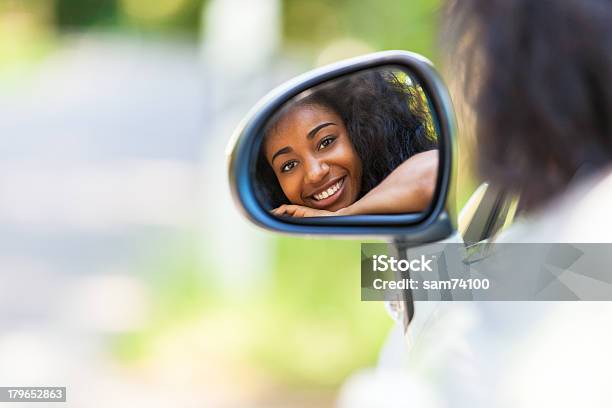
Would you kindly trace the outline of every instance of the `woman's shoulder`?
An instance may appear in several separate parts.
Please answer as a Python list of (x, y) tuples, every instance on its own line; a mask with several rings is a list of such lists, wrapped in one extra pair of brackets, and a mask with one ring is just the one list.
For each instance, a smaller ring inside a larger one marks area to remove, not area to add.
[(612, 169), (609, 168), (598, 173), (573, 182), (564, 194), (553, 202), (543, 208), (528, 216), (518, 218), (515, 223), (498, 237), (497, 242), (545, 242), (549, 243), (564, 242), (584, 243), (591, 242), (612, 242), (612, 213), (610, 209), (612, 201)]

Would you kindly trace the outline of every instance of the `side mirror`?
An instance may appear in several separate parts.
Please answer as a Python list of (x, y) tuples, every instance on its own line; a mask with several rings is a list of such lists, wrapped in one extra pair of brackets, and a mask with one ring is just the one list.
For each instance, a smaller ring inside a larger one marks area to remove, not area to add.
[(450, 236), (456, 229), (456, 211), (454, 199), (455, 159), (455, 120), (449, 92), (430, 62), (422, 56), (404, 51), (386, 51), (343, 61), (299, 76), (272, 91), (256, 105), (235, 132), (229, 146), (229, 178), (235, 203), (251, 221), (262, 227), (283, 233), (376, 236), (392, 236), (395, 240), (418, 243), (438, 241)]

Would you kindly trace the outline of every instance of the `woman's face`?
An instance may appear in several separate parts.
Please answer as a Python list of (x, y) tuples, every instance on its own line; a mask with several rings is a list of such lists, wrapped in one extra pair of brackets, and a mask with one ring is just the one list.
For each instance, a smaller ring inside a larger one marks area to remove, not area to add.
[(356, 201), (360, 191), (362, 172), (362, 163), (354, 148), (344, 124), (340, 117), (330, 109), (312, 105), (296, 106), (286, 114), (266, 137), (264, 151), (267, 160), (274, 170), (283, 191), (291, 203), (324, 210), (335, 211), (348, 206)]

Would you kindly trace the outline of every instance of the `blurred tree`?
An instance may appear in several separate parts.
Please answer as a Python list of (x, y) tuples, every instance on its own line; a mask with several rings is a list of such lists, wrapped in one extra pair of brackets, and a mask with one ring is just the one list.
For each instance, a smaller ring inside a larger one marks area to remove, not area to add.
[(205, 2), (204, 0), (118, 0), (120, 14), (122, 18), (122, 22), (131, 27), (154, 31), (171, 31), (178, 32), (192, 36), (197, 35), (201, 20), (201, 10)]
[(78, 28), (95, 25), (111, 25), (115, 23), (118, 9), (116, 0), (88, 0), (86, 3), (81, 0), (55, 0), (55, 9), (56, 21), (58, 25), (63, 28)]
[(23, 71), (25, 65), (29, 61), (36, 61), (48, 51), (53, 48), (54, 31), (53, 26), (53, 4), (46, 0), (0, 0), (0, 78), (11, 72), (18, 74)]
[(390, 49), (404, 49), (417, 52), (435, 60), (436, 20), (437, 9), (440, 5), (440, 0), (342, 0), (338, 1), (320, 0), (313, 0), (306, 2), (299, 0), (284, 0), (284, 32), (285, 46), (290, 47), (295, 46), (312, 50), (319, 50), (338, 39), (351, 38), (365, 42), (375, 50)]
[(200, 11), (206, 0), (89, 0), (85, 2), (78, 0), (55, 0), (54, 7), (57, 25), (61, 28), (76, 29), (94, 26), (124, 26), (152, 32), (159, 31), (171, 31), (178, 32), (192, 36), (197, 36), (200, 23)]

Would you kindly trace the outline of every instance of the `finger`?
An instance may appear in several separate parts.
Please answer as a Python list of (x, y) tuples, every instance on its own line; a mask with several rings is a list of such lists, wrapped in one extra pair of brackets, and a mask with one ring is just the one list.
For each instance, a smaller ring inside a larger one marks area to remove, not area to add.
[(292, 215), (295, 216), (296, 211), (298, 211), (300, 207), (296, 205), (287, 205), (286, 208), (286, 212), (288, 215)]
[(303, 212), (304, 207), (297, 205), (283, 205), (282, 208), (282, 213), (283, 215), (287, 215), (295, 217), (301, 217)]
[(279, 216), (285, 214), (286, 210), (286, 205), (282, 205), (276, 208), (271, 211), (273, 215)]

